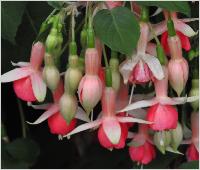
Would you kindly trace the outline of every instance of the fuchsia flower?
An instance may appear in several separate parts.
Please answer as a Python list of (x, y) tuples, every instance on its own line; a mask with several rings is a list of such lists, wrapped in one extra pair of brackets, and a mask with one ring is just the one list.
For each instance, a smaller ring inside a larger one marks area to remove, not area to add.
[(155, 157), (156, 155), (155, 148), (152, 144), (150, 137), (148, 133), (148, 126), (146, 125), (139, 125), (139, 133), (133, 137), (133, 139), (129, 145), (130, 145), (129, 150), (129, 154), (132, 160), (135, 161), (136, 161), (141, 164), (147, 164), (151, 162)]
[(94, 48), (89, 48), (86, 50), (85, 59), (85, 66), (86, 72), (85, 76), (81, 79), (78, 89), (79, 101), (80, 99), (81, 104), (84, 108), (86, 111), (88, 115), (97, 104), (101, 98), (102, 94), (102, 83), (99, 77), (98, 78), (99, 66), (99, 59), (97, 50)]
[(189, 67), (187, 61), (183, 58), (182, 53), (181, 44), (180, 40), (178, 36), (174, 36), (172, 37), (168, 37), (168, 42), (170, 50), (171, 58), (169, 61), (168, 65), (169, 79), (170, 84), (174, 90), (175, 90), (179, 97), (185, 86), (188, 79)]
[(46, 85), (43, 80), (42, 78), (41, 65), (44, 57), (45, 49), (44, 45), (40, 42), (36, 42), (32, 47), (30, 61), (30, 63), (25, 62), (11, 63), (15, 66), (19, 66), (22, 68), (16, 68), (6, 73), (1, 76), (1, 81), (2, 83), (14, 81), (13, 85), (15, 93), (16, 93), (17, 97), (25, 101), (32, 102), (37, 100), (37, 101), (41, 102), (45, 99), (46, 93)]
[(146, 118), (149, 121), (154, 123), (149, 125), (153, 130), (165, 130), (172, 129), (176, 128), (178, 118), (178, 114), (176, 110), (172, 105), (182, 104), (186, 102), (192, 102), (198, 100), (199, 96), (185, 97), (177, 97), (171, 98), (167, 96), (168, 86), (168, 71), (165, 66), (163, 66), (163, 70), (165, 74), (165, 78), (162, 80), (155, 80), (154, 83), (156, 95), (157, 96), (150, 100), (143, 100), (133, 103), (118, 111), (119, 112), (128, 111), (140, 108), (142, 108), (152, 106), (148, 109)]
[(76, 133), (92, 128), (100, 126), (99, 128), (98, 135), (99, 140), (101, 145), (109, 149), (116, 148), (122, 148), (125, 146), (125, 142), (127, 135), (128, 127), (122, 124), (129, 122), (134, 122), (150, 124), (152, 122), (144, 121), (144, 120), (131, 117), (127, 116), (128, 117), (118, 116), (115, 113), (115, 111), (116, 93), (114, 89), (110, 87), (105, 87), (103, 94), (102, 103), (102, 116), (100, 117), (96, 120), (79, 126), (71, 132), (65, 136), (64, 137), (68, 136), (68, 137)]
[(137, 53), (132, 55), (132, 59), (128, 59), (123, 62), (120, 66), (120, 71), (123, 77), (124, 81), (124, 83), (127, 83), (129, 79), (132, 83), (145, 83), (151, 80), (154, 80), (154, 77), (160, 80), (164, 78), (164, 75), (159, 60), (155, 57), (151, 55), (146, 53), (147, 49), (148, 38), (149, 34), (149, 27), (147, 23), (141, 22), (140, 25), (140, 30), (141, 32), (139, 40), (137, 46)]
[(60, 112), (59, 105), (59, 101), (64, 92), (63, 82), (61, 80), (56, 90), (53, 93), (54, 103), (45, 104), (41, 105), (30, 105), (34, 108), (37, 109), (41, 109), (46, 110), (36, 121), (32, 123), (28, 122), (30, 124), (39, 124), (46, 120), (47, 118), (48, 122), (48, 125), (52, 134), (63, 135), (65, 135), (74, 129), (76, 125), (77, 119), (83, 120), (84, 121), (89, 122), (89, 120), (84, 111), (79, 107), (78, 108), (77, 112), (74, 119), (68, 124), (67, 123), (63, 117)]
[(107, 1), (105, 2), (107, 7), (109, 8), (107, 9), (111, 9), (122, 6), (123, 2), (121, 1)]
[[(190, 50), (191, 47), (188, 36), (189, 37), (193, 37), (192, 36), (196, 35), (196, 32), (188, 25), (184, 23), (198, 20), (198, 18), (180, 19), (177, 17), (177, 13), (175, 12), (171, 12), (171, 19), (173, 20), (176, 32), (177, 32), (177, 34), (181, 40), (182, 49), (183, 47), (186, 51)], [(162, 44), (165, 50), (166, 54), (169, 54), (169, 49), (167, 39), (168, 35), (167, 30), (167, 24), (166, 24), (169, 17), (167, 12), (164, 11), (165, 20), (159, 23), (154, 25), (153, 28), (157, 36), (162, 34), (161, 41)], [(150, 39), (153, 39), (153, 35), (152, 36), (151, 34)]]
[(191, 124), (192, 132), (192, 136), (191, 140), (189, 140), (190, 145), (187, 150), (186, 153), (186, 154), (188, 161), (197, 160), (199, 160), (199, 113), (193, 112), (191, 115)]

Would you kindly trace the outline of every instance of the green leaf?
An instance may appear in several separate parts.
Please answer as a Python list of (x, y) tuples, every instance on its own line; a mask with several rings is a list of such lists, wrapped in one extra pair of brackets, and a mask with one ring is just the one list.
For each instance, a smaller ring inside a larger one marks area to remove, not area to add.
[(31, 165), (33, 163), (34, 163), (40, 152), (39, 147), (37, 144), (37, 143), (30, 139), (19, 139), (21, 138), (17, 139), (11, 143), (9, 143), (6, 147), (7, 152), (14, 158), (17, 160), (26, 162), (27, 163)]
[(59, 10), (60, 9), (63, 7), (64, 1), (48, 1), (48, 3), (47, 1), (48, 5), (52, 6), (54, 8)]
[(161, 1), (163, 2), (155, 1), (140, 1), (136, 2), (140, 5), (151, 6), (156, 6), (161, 8), (166, 9), (170, 11), (173, 11), (180, 12), (188, 16), (190, 16), (191, 10), (190, 12), (190, 7), (188, 3), (189, 2), (183, 1)]
[(111, 10), (105, 9), (102, 10), (97, 13), (94, 18), (94, 27), (96, 35), (100, 38), (101, 41), (113, 50), (130, 56), (132, 54), (133, 50), (136, 46), (140, 35), (140, 28), (138, 22), (133, 14), (128, 8), (124, 7), (118, 7)]
[(2, 8), (1, 6), (2, 12), (1, 10), (2, 18), (2, 37), (7, 40), (13, 44), (15, 44), (15, 39), (16, 33), (21, 22), (22, 18), (26, 5), (27, 2), (22, 1), (20, 2), (2, 2)]
[(199, 161), (192, 161), (184, 163), (179, 166), (179, 169), (199, 169)]

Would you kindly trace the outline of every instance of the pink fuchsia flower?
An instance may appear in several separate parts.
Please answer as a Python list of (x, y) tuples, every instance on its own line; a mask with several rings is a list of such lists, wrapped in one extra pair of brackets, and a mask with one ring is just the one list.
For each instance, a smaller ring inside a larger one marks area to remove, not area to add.
[(99, 77), (98, 78), (99, 68), (99, 59), (97, 50), (94, 48), (89, 48), (86, 50), (85, 59), (85, 68), (86, 72), (85, 76), (81, 79), (78, 89), (79, 101), (80, 99), (81, 104), (84, 108), (86, 111), (88, 115), (97, 104), (101, 98), (102, 94), (102, 83)]
[(135, 161), (136, 161), (141, 164), (147, 164), (151, 162), (155, 157), (156, 155), (155, 148), (152, 144), (152, 142), (148, 133), (148, 126), (146, 125), (139, 125), (139, 133), (133, 137), (133, 139), (129, 145), (129, 154), (132, 160)]
[(187, 61), (183, 58), (182, 53), (181, 44), (180, 40), (178, 36), (174, 36), (172, 37), (168, 37), (168, 42), (170, 50), (171, 58), (169, 61), (168, 66), (169, 80), (170, 84), (174, 90), (175, 90), (179, 97), (185, 86), (188, 79), (189, 67)]
[(48, 125), (52, 134), (63, 135), (65, 135), (74, 129), (76, 125), (77, 119), (83, 120), (84, 121), (89, 122), (89, 120), (84, 111), (79, 107), (78, 106), (77, 112), (74, 119), (68, 124), (63, 117), (60, 112), (59, 103), (58, 103), (60, 99), (64, 92), (63, 82), (60, 80), (59, 84), (57, 88), (53, 93), (54, 103), (45, 104), (41, 105), (30, 105), (35, 109), (39, 109), (46, 110), (36, 121), (32, 123), (28, 122), (29, 124), (33, 124), (33, 125), (42, 123), (43, 121), (48, 120)]
[(123, 2), (121, 1), (106, 1), (105, 3), (108, 9), (111, 9), (122, 6), (123, 4)]
[(186, 154), (188, 161), (199, 160), (199, 113), (197, 112), (193, 112), (191, 115), (191, 124), (192, 134), (192, 138), (186, 143), (190, 144), (188, 148), (187, 149)]
[(132, 82), (133, 83), (142, 83), (150, 81), (152, 77), (154, 77), (159, 80), (163, 79), (165, 77), (164, 76), (161, 65), (158, 59), (155, 57), (151, 55), (146, 53), (147, 49), (148, 38), (149, 34), (149, 27), (147, 23), (141, 22), (140, 25), (140, 30), (141, 32), (139, 40), (137, 46), (137, 53), (132, 55), (132, 59), (128, 59), (123, 62), (120, 66), (120, 71), (123, 77), (125, 85), (128, 81), (130, 77)]
[(123, 125), (123, 123), (132, 122), (145, 123), (147, 124), (152, 123), (143, 120), (127, 116), (128, 117), (118, 116), (115, 113), (115, 111), (116, 93), (114, 89), (110, 87), (106, 87), (104, 90), (103, 94), (102, 103), (102, 116), (98, 119), (94, 121), (78, 126), (78, 127), (68, 134), (65, 136), (68, 137), (82, 131), (96, 127), (99, 127), (98, 137), (101, 145), (105, 147), (108, 147), (108, 149), (116, 148), (120, 148), (124, 147), (127, 134), (127, 127)]
[(31, 54), (30, 63), (25, 62), (11, 63), (15, 66), (20, 66), (20, 68), (16, 68), (6, 73), (1, 76), (1, 81), (2, 83), (14, 81), (13, 85), (15, 93), (16, 93), (17, 97), (25, 101), (32, 102), (37, 100), (37, 101), (41, 102), (45, 99), (46, 93), (46, 86), (42, 78), (41, 65), (44, 57), (45, 49), (44, 45), (40, 42), (36, 42), (32, 47)]
[(146, 119), (154, 123), (149, 125), (153, 130), (163, 130), (172, 129), (176, 128), (178, 116), (178, 114), (176, 110), (172, 105), (182, 104), (188, 102), (192, 102), (198, 100), (199, 96), (185, 97), (177, 97), (171, 98), (167, 96), (168, 88), (168, 71), (165, 66), (163, 66), (163, 70), (165, 74), (165, 78), (162, 80), (155, 80), (154, 83), (156, 95), (157, 96), (150, 100), (143, 100), (130, 104), (124, 108), (118, 111), (119, 112), (128, 111), (140, 108), (150, 107), (147, 112)]

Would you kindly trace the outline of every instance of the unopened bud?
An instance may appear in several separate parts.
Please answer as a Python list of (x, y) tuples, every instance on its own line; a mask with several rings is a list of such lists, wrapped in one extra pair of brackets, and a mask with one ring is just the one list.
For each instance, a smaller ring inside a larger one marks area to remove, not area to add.
[(66, 120), (67, 124), (69, 124), (74, 117), (76, 113), (78, 105), (77, 103), (77, 99), (76, 96), (73, 96), (66, 93), (64, 93), (59, 102), (60, 107), (60, 111), (64, 119)]
[(170, 132), (166, 131), (158, 131), (160, 132), (155, 132), (154, 137), (154, 143), (159, 150), (164, 154), (165, 154), (166, 147), (168, 147), (171, 141), (171, 136)]
[(171, 144), (170, 144), (174, 150), (178, 150), (177, 149), (179, 146), (183, 138), (183, 132), (182, 127), (180, 123), (178, 123), (176, 129), (170, 130), (171, 136)]

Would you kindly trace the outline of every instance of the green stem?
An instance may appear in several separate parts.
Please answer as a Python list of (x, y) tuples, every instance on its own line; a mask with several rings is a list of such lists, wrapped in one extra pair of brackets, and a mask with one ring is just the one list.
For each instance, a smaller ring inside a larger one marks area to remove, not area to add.
[(103, 46), (103, 52), (104, 60), (106, 68), (108, 68), (109, 67), (106, 53), (105, 49), (105, 45), (103, 43), (102, 48)]
[(17, 97), (17, 102), (20, 114), (21, 124), (22, 130), (22, 134), (23, 138), (26, 138), (27, 136), (26, 131), (26, 127), (24, 114), (21, 102)]
[(75, 26), (75, 22), (74, 13), (74, 9), (72, 9), (72, 14), (71, 18), (72, 16), (71, 20), (71, 24), (72, 38), (72, 42), (75, 42), (75, 30), (74, 32)]
[(31, 26), (33, 30), (36, 35), (38, 34), (36, 28), (30, 15), (27, 9), (26, 8), (25, 12), (29, 20)]

